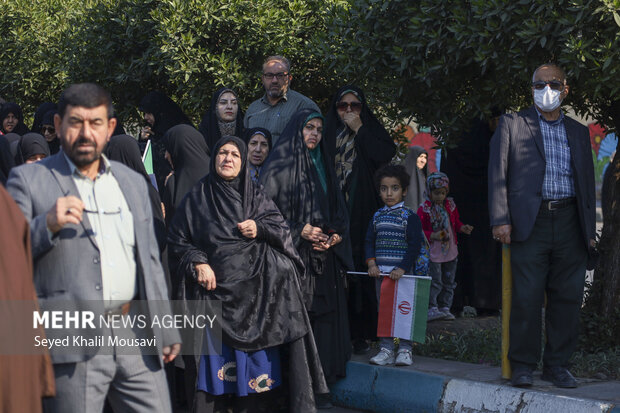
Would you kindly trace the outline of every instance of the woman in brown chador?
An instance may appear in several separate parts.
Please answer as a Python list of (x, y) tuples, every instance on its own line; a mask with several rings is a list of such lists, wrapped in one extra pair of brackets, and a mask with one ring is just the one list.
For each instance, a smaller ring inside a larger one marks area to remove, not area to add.
[[(32, 280), (32, 264), (29, 227), (21, 211), (1, 184), (0, 187), (0, 256), (0, 313), (7, 323), (12, 323), (5, 318), (17, 319), (9, 316), (17, 310), (9, 300), (32, 300), (33, 308), (36, 308), (36, 294)], [(21, 412), (38, 413), (42, 411), (42, 397), (54, 395), (54, 373), (49, 354), (27, 355), (10, 355), (0, 353), (0, 413)], [(28, 331), (28, 325), (20, 325), (11, 330), (4, 339), (19, 343), (21, 331), (27, 336), (32, 336), (32, 330)], [(44, 337), (42, 328), (39, 334)]]

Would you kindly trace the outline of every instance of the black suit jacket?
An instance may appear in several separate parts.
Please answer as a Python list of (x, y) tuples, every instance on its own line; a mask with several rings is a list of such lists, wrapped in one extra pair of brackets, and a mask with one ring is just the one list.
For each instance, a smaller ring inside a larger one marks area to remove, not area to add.
[[(511, 239), (515, 241), (525, 241), (531, 233), (542, 201), (542, 188), (546, 162), (542, 136), (539, 124), (538, 113), (535, 107), (531, 107), (520, 112), (503, 115), (491, 141), (489, 165), (489, 202), (490, 222), (492, 226), (512, 224)], [(593, 158), (588, 129), (577, 121), (565, 116), (564, 123), (571, 154), (571, 164), (579, 214), (580, 225), (585, 245), (589, 249), (589, 240), (594, 238), (595, 230), (595, 196)]]

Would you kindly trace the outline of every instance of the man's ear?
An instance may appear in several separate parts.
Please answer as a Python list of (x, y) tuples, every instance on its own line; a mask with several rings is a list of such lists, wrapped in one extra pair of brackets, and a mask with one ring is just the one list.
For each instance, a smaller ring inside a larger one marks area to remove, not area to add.
[(114, 132), (115, 129), (117, 124), (117, 118), (111, 118), (109, 119), (108, 120), (108, 137), (107, 139), (109, 140)]

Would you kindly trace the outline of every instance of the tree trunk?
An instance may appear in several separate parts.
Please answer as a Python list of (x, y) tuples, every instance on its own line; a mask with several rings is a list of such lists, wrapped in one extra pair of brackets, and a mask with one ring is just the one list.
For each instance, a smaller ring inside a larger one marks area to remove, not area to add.
[[(606, 205), (603, 205), (603, 230), (598, 246), (600, 258), (595, 270), (592, 288), (587, 301), (587, 309), (609, 319), (610, 324), (608, 327), (612, 328), (616, 343), (620, 343), (620, 322), (617, 318), (617, 308), (620, 302), (620, 150), (620, 139), (616, 154), (609, 167), (611, 169), (603, 183), (603, 188), (605, 192)], [(620, 133), (620, 101), (615, 101), (611, 109), (616, 131)]]

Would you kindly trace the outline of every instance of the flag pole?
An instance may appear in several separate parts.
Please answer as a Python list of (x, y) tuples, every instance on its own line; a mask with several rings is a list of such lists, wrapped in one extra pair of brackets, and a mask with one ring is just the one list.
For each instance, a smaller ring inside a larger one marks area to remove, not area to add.
[(501, 323), (502, 329), (501, 352), (501, 366), (502, 378), (507, 379), (511, 379), (511, 367), (508, 359), (509, 339), (509, 324), (511, 308), (512, 282), (510, 245), (502, 244), (502, 302)]
[[(427, 279), (431, 279), (431, 277), (429, 276), (418, 276), (410, 274), (405, 274), (401, 277), (406, 278), (414, 278)], [(347, 274), (352, 275), (354, 275), (369, 276), (367, 272), (366, 272), (347, 271)], [(382, 273), (379, 275), (384, 276), (389, 276), (389, 273)]]

